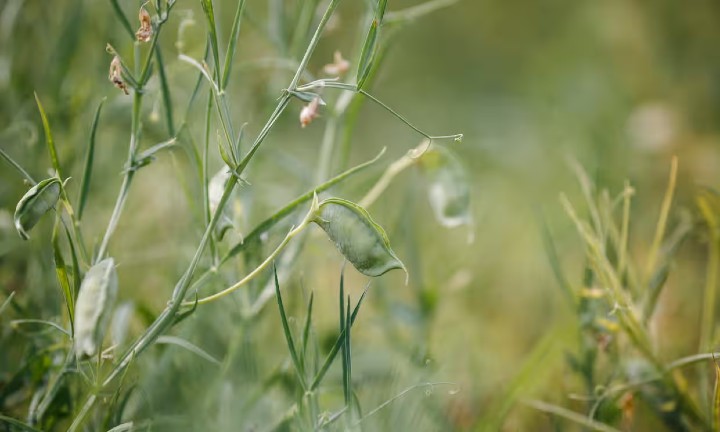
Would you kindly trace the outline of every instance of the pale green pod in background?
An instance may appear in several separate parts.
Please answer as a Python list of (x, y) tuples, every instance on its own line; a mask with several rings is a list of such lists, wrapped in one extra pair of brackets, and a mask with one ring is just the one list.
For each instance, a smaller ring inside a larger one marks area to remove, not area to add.
[(331, 198), (320, 203), (318, 213), (313, 221), (319, 225), (333, 242), (337, 248), (356, 269), (365, 275), (374, 277), (379, 276), (393, 269), (402, 269), (407, 272), (404, 265), (397, 257), (391, 248), (386, 234), (382, 227), (373, 221), (367, 211), (358, 205), (346, 200), (335, 198)]
[(49, 210), (55, 206), (60, 196), (61, 188), (61, 184), (59, 178), (50, 178), (41, 181), (31, 188), (26, 193), (17, 204), (14, 216), (14, 224), (20, 236), (25, 240), (29, 239), (28, 231), (33, 228), (44, 214)]
[(429, 183), (428, 188), (428, 198), (435, 217), (440, 224), (446, 227), (451, 228), (472, 223), (472, 218), (470, 206), (470, 187), (467, 175), (462, 165), (456, 156), (448, 149), (437, 146), (433, 146), (421, 157), (420, 164), (423, 172)]
[(77, 299), (75, 313), (75, 338), (74, 342), (76, 355), (80, 360), (96, 355), (102, 343), (112, 310), (118, 287), (118, 281), (113, 258), (107, 258), (92, 266), (83, 279)]

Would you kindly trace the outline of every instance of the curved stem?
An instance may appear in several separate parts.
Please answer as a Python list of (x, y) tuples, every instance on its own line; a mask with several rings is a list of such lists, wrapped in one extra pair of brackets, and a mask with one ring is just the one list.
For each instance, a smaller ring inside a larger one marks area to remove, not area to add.
[[(198, 300), (196, 304), (204, 304), (221, 298), (239, 289), (259, 275), (262, 271), (266, 269), (294, 237), (298, 235), (312, 220), (315, 216), (316, 212), (316, 204), (311, 209), (298, 227), (291, 229), (282, 241), (270, 255), (256, 268), (239, 281), (231, 286), (217, 293)], [(194, 301), (187, 301), (182, 303), (185, 306), (193, 306), (196, 302)]]

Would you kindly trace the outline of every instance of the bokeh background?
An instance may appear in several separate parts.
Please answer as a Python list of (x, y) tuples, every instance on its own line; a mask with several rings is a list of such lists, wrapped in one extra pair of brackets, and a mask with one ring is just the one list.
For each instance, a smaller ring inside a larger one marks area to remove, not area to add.
[[(718, 186), (720, 159), (720, 4), (712, 0), (672, 1), (463, 0), (410, 24), (396, 35), (370, 91), (430, 134), (465, 133), (463, 142), (446, 144), (459, 154), (471, 180), (474, 241), (469, 243), (469, 228), (445, 229), (433, 219), (422, 176), (415, 170), (404, 171), (370, 210), (387, 231), (394, 248), (410, 270), (408, 286), (399, 271), (373, 281), (353, 337), (353, 370), (359, 398), (366, 412), (414, 384), (444, 380), (454, 385), (417, 389), (391, 404), (368, 423), (368, 430), (477, 430), (505, 407), (503, 402), (532, 358), (534, 347), (549, 333), (554, 342), (517, 391), (519, 397), (538, 397), (583, 411), (583, 389), (565, 357), (577, 348), (577, 323), (554, 278), (542, 240), (543, 220), (550, 227), (567, 280), (580, 285), (584, 267), (583, 245), (558, 201), (561, 191), (580, 204), (580, 190), (568, 160), (578, 160), (598, 186), (617, 195), (627, 179), (637, 192), (632, 205), (631, 248), (638, 263), (645, 259), (665, 189), (672, 155), (678, 155), (680, 174), (670, 225), (692, 208), (697, 186)], [(0, 0), (0, 146), (38, 178), (50, 167), (32, 91), (37, 92), (47, 110), (71, 190), (77, 189), (92, 117), (100, 99), (107, 98), (99, 129), (94, 181), (84, 223), (86, 240), (99, 242), (120, 184), (129, 131), (131, 100), (108, 83), (106, 42), (127, 54), (132, 49), (108, 2), (84, 0)], [(240, 297), (204, 307), (174, 331), (228, 364), (222, 370), (177, 347), (155, 347), (132, 369), (131, 378), (140, 388), (131, 411), (139, 417), (178, 418), (219, 430), (253, 430), (280, 417), (289, 403), (287, 353), (274, 302), (269, 302), (254, 323), (239, 323)], [(110, 251), (119, 265), (120, 303), (133, 306), (127, 339), (139, 333), (162, 308), (191, 257), (202, 231), (190, 182), (196, 181), (186, 153), (179, 149), (163, 155), (138, 175)], [(238, 226), (245, 231), (314, 183), (324, 118), (301, 130), (296, 119), (302, 105), (294, 103), (279, 122), (246, 173), (251, 185), (243, 188)], [(27, 318), (59, 318), (62, 298), (54, 280), (49, 219), (40, 223), (29, 242), (20, 241), (12, 224), (12, 211), (26, 189), (15, 170), (0, 164), (0, 300), (14, 290)], [(285, 69), (257, 66), (257, 59), (283, 57), (282, 33), (266, 22), (270, 9), (281, 4), (289, 13), (300, 1), (270, 2), (249, 0), (228, 95), (235, 124), (246, 122), (250, 138), (259, 130), (290, 75)], [(706, 262), (704, 237), (693, 234), (678, 251), (661, 302), (656, 338), (660, 358), (669, 360), (697, 352), (699, 319)], [(308, 291), (315, 292), (316, 334), (324, 347), (337, 335), (337, 290), (342, 258), (316, 229), (283, 282), (295, 320), (301, 324)], [(196, 72), (175, 57), (180, 50), (198, 59), (203, 56), (205, 24), (199, 2), (180, 0), (161, 38), (178, 123), (186, 117), (197, 142), (201, 142), (205, 97), (184, 117)], [(422, 138), (374, 104), (365, 104), (353, 134), (349, 165), (362, 162), (387, 147), (383, 165), (400, 157)], [(349, 55), (357, 49), (362, 2), (345, 1), (308, 67), (316, 74), (338, 48)], [(1, 320), (0, 381), (14, 373), (31, 344), (7, 324), (21, 312)], [(142, 115), (144, 147), (167, 139), (157, 79), (153, 77)], [(519, 404), (509, 411), (504, 430), (574, 429)], [(376, 167), (332, 193), (353, 200), (360, 199), (385, 167)], [(231, 29), (234, 1), (215, 1), (222, 35)], [(348, 267), (346, 286), (356, 300), (368, 280)], [(341, 390), (328, 386), (327, 407), (338, 406)], [(417, 0), (389, 0), (389, 11), (417, 5)], [(121, 4), (134, 24), (138, 2), (123, 0)], [(270, 240), (278, 242), (291, 222), (274, 230)], [(277, 370), (287, 371), (271, 384), (266, 383)], [(240, 259), (229, 267), (241, 273), (244, 265)], [(214, 153), (211, 166), (220, 169), (220, 157)], [(10, 413), (21, 416), (22, 401)], [(660, 428), (650, 417), (644, 426)]]

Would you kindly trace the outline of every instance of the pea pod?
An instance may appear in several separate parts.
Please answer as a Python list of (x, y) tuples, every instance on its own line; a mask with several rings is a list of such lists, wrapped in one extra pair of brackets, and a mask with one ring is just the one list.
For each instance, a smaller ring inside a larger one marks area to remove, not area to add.
[(366, 210), (354, 203), (346, 200), (335, 198), (331, 198), (320, 203), (317, 215), (313, 221), (319, 225), (333, 242), (336, 247), (357, 270), (366, 275), (374, 277), (379, 276), (393, 269), (403, 269), (407, 273), (406, 268), (391, 249), (387, 235), (381, 226), (374, 222)]
[(470, 209), (470, 189), (467, 175), (461, 163), (451, 151), (443, 147), (433, 146), (423, 155), (420, 161), (420, 165), (429, 183), (428, 196), (431, 207), (436, 218), (441, 225), (450, 228), (471, 223), (472, 219)]
[(57, 178), (49, 178), (41, 181), (31, 188), (27, 192), (18, 203), (15, 211), (14, 218), (15, 226), (20, 236), (25, 240), (29, 239), (28, 231), (33, 228), (44, 214), (49, 210), (54, 207), (60, 197), (61, 187), (61, 181)]
[(83, 279), (78, 296), (75, 309), (75, 350), (77, 358), (84, 359), (96, 355), (102, 343), (117, 292), (118, 281), (113, 258), (106, 258), (90, 268)]

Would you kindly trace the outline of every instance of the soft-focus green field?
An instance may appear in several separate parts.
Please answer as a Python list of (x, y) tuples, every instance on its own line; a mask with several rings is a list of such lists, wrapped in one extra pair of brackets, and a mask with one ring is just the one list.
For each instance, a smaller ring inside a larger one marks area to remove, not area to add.
[[(664, 278), (653, 314), (639, 317), (653, 356), (662, 364), (717, 348), (713, 307), (703, 307), (717, 287), (720, 200), (705, 188), (720, 188), (720, 3), (708, 0), (672, 1), (459, 0), (402, 28), (394, 37), (367, 91), (431, 134), (464, 133), (463, 142), (443, 141), (462, 160), (470, 178), (473, 227), (444, 228), (433, 217), (422, 172), (412, 167), (402, 172), (368, 210), (387, 233), (393, 248), (409, 270), (409, 284), (398, 270), (372, 280), (346, 265), (345, 289), (355, 303), (368, 282), (372, 282), (352, 333), (352, 382), (360, 408), (357, 419), (398, 395), (402, 395), (359, 423), (365, 431), (444, 430), (590, 430), (601, 422), (619, 430), (701, 430), (712, 427), (715, 371), (709, 359), (661, 374), (623, 328), (623, 313), (643, 312), (654, 278)], [(100, 244), (120, 186), (127, 151), (133, 96), (125, 96), (108, 81), (108, 42), (132, 63), (133, 46), (108, 0), (0, 0), (0, 148), (38, 179), (47, 177), (51, 165), (33, 91), (45, 106), (73, 201), (78, 191), (93, 117), (100, 101), (106, 97), (97, 132), (93, 178), (82, 222), (84, 240), (92, 252)], [(84, 431), (134, 421), (134, 427), (157, 430), (311, 430), (303, 421), (281, 422), (300, 392), (273, 296), (249, 319), (243, 314), (273, 275), (267, 268), (250, 288), (199, 309), (166, 333), (201, 348), (219, 364), (172, 343), (155, 343), (132, 363), (121, 383), (101, 390), (97, 407), (87, 418)], [(204, 84), (192, 108), (185, 113), (199, 74), (178, 53), (201, 59), (208, 30), (199, 0), (178, 0), (159, 38), (172, 100), (174, 127), (187, 123), (187, 136), (138, 172), (108, 251), (116, 262), (119, 281), (118, 305), (131, 312), (122, 336), (108, 331), (105, 348), (118, 341), (118, 353), (147, 328), (164, 307), (191, 259), (204, 230), (201, 189), (187, 137), (202, 148), (208, 89)], [(14, 298), (0, 314), (0, 415), (24, 421), (62, 365), (70, 340), (51, 329), (14, 324), (20, 318), (66, 323), (63, 298), (56, 279), (51, 238), (53, 217), (49, 213), (23, 242), (13, 226), (14, 207), (28, 188), (11, 165), (0, 159), (0, 305), (14, 292)], [(244, 152), (261, 129), (295, 70), (298, 50), (290, 43), (303, 0), (248, 0), (226, 96), (235, 127), (247, 122)], [(305, 129), (297, 121), (303, 103), (293, 100), (243, 174), (250, 184), (241, 186), (233, 202), (236, 228), (217, 247), (227, 249), (266, 217), (323, 179), (318, 167), (328, 114), (324, 113)], [(338, 336), (338, 286), (343, 258), (318, 228), (311, 228), (292, 264), (282, 261), (281, 286), (293, 333), (301, 335), (310, 291), (314, 293), (313, 323), (318, 357), (322, 359)], [(420, 143), (422, 137), (375, 104), (364, 102), (350, 136), (339, 134), (328, 172), (333, 175), (387, 150), (380, 162), (332, 190), (330, 195), (360, 201), (389, 164)], [(634, 299), (627, 306), (614, 301), (591, 253), (560, 201), (563, 192), (582, 219), (599, 228), (609, 264), (617, 270), (622, 248), (615, 247), (609, 220), (621, 228), (625, 202), (630, 210), (627, 261), (637, 274), (617, 272), (620, 287)], [(306, 69), (316, 76), (338, 48), (356, 65), (368, 1), (343, 0)], [(271, 230), (258, 256), (234, 259), (198, 293), (201, 297), (236, 282), (264, 258), (306, 211), (306, 206)], [(141, 150), (170, 138), (160, 81), (154, 69), (141, 108)], [(39, 428), (66, 430), (80, 409), (91, 387), (75, 370)], [(338, 358), (321, 387), (319, 413), (343, 408), (343, 373)], [(675, 155), (679, 172), (662, 242), (652, 247)], [(599, 224), (585, 199), (575, 168), (586, 171), (595, 203), (617, 202)], [(236, 0), (214, 0), (218, 29), (225, 42), (235, 15)], [(216, 145), (220, 124), (212, 120), (209, 176), (223, 165)], [(140, 1), (118, 0), (134, 30)], [(422, 0), (388, 0), (388, 12), (418, 5)], [(573, 293), (569, 302), (553, 269), (553, 263)], [(650, 377), (655, 378), (611, 394), (606, 390)], [(115, 394), (130, 395), (122, 411), (113, 400)], [(4, 422), (0, 416), (0, 430), (24, 430)], [(330, 428), (357, 428), (343, 419)], [(626, 180), (635, 194), (623, 201)], [(207, 254), (200, 265), (203, 271), (212, 264)], [(602, 395), (597, 414), (590, 411)]]

